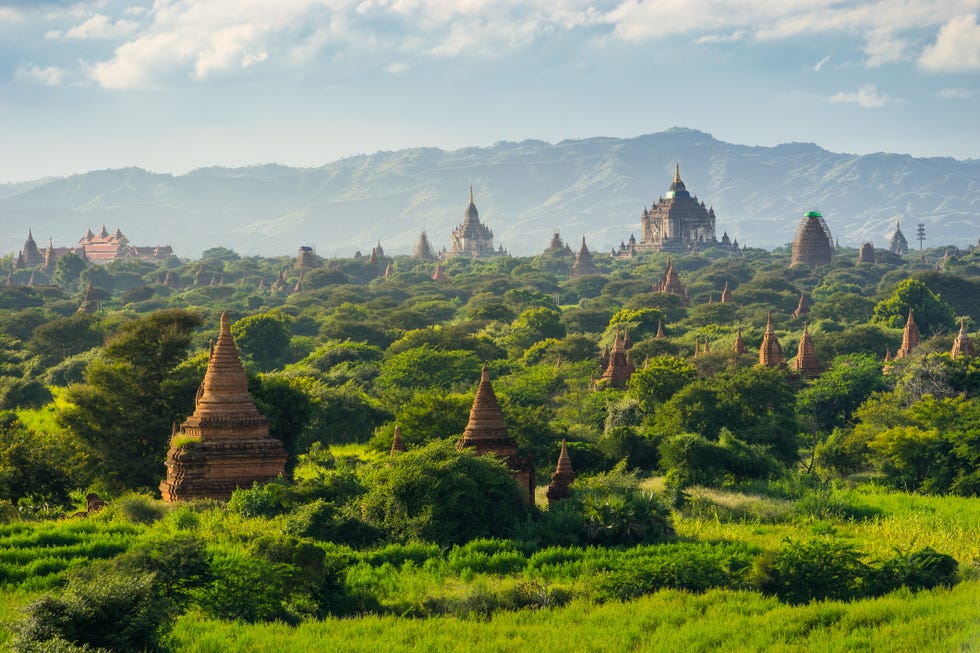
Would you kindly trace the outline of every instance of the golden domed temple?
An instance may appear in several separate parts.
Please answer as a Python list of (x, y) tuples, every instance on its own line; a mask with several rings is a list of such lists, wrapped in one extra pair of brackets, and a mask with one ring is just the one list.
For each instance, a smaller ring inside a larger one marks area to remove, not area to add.
[(488, 369), (484, 366), (481, 374), (481, 378), (469, 416), (469, 420), (462, 437), (457, 443), (457, 449), (473, 449), (477, 455), (494, 454), (507, 464), (520, 487), (527, 503), (533, 504), (535, 483), (533, 467), (528, 459), (518, 455), (517, 443), (510, 435), (503, 418), (503, 414), (490, 381)]
[(493, 232), (479, 220), (479, 213), (474, 203), (473, 190), (471, 186), (468, 206), (464, 214), (464, 220), (451, 234), (451, 250), (445, 253), (445, 257), (464, 256), (475, 258), (484, 258), (508, 255), (501, 245), (497, 250), (493, 246)]
[(679, 174), (679, 163), (675, 168), (675, 175), (668, 191), (654, 203), (650, 209), (644, 208), (641, 218), (641, 239), (635, 246), (635, 250), (642, 250), (680, 253), (700, 250), (711, 247), (723, 247), (735, 250), (735, 245), (729, 242), (718, 242), (715, 230), (716, 218), (712, 207), (707, 207), (687, 190)]
[(819, 211), (809, 211), (803, 217), (798, 226), (792, 246), (791, 266), (804, 265), (813, 267), (830, 264), (833, 252), (833, 241), (828, 225)]
[(249, 393), (247, 379), (237, 347), (232, 336), (228, 313), (221, 315), (219, 338), (213, 345), (204, 379), (197, 393), (195, 410), (173, 434), (166, 458), (167, 476), (160, 486), (163, 499), (169, 502), (198, 498), (229, 499), (236, 488), (248, 488), (255, 482), (270, 481), (284, 474), (287, 453), (281, 441), (270, 436), (268, 421), (257, 409)]

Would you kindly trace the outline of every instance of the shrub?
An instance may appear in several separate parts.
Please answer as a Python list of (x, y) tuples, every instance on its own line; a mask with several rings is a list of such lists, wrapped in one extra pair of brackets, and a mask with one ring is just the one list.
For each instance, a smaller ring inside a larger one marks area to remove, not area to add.
[(160, 501), (149, 496), (137, 494), (127, 494), (114, 501), (112, 505), (114, 510), (130, 523), (151, 524), (162, 518), (167, 512), (167, 507)]
[(951, 587), (959, 581), (958, 562), (951, 556), (937, 552), (930, 547), (925, 547), (912, 553), (902, 553), (883, 563), (877, 572), (878, 593), (884, 593), (903, 586), (912, 590), (929, 589), (939, 586)]
[(850, 600), (863, 594), (862, 582), (870, 573), (868, 566), (861, 560), (862, 556), (849, 544), (826, 540), (814, 540), (809, 542), (792, 542), (776, 553), (760, 556), (753, 570), (753, 582), (762, 592), (776, 595), (780, 600), (794, 604), (806, 603), (812, 600)]
[(153, 578), (151, 574), (128, 575), (108, 569), (90, 578), (73, 577), (61, 596), (46, 595), (27, 606), (23, 617), (14, 627), (16, 635), (13, 644), (13, 650), (19, 652), (43, 650), (67, 650), (60, 647), (64, 641), (75, 647), (88, 647), (113, 651), (163, 651), (163, 637), (173, 621), (170, 612), (164, 608), (152, 588)]

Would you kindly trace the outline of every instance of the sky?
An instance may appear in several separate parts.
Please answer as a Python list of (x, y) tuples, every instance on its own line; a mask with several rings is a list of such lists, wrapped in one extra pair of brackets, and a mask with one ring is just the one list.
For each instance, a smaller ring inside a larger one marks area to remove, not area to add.
[(199, 167), (279, 164), (314, 167), (351, 155), (420, 146), (451, 149), (535, 138), (549, 142), (597, 136), (630, 137), (678, 126), (702, 130), (731, 143), (770, 146), (785, 142), (814, 142), (828, 150), (854, 153), (887, 152), (980, 159), (980, 0), (259, 0), (149, 0), (144, 2), (0, 0), (0, 183), (131, 166), (177, 175)]

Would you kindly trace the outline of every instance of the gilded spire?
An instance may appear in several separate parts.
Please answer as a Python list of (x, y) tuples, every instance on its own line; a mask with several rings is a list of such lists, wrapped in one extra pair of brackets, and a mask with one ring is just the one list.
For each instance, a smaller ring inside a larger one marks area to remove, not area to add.
[(681, 181), (681, 179), (679, 173), (679, 162), (675, 162), (675, 176), (673, 180), (673, 183), (677, 183)]

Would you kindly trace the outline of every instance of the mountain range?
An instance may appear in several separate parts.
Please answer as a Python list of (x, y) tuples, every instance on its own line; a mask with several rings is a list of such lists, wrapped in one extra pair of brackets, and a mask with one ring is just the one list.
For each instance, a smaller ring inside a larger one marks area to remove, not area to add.
[(272, 164), (235, 168), (203, 168), (181, 175), (159, 174), (136, 168), (93, 171), (68, 177), (0, 185), (0, 254), (18, 252), (31, 228), (39, 246), (75, 244), (88, 229), (120, 228), (134, 245), (171, 245), (180, 257), (197, 258), (205, 248), (224, 246), (249, 255), (292, 255), (300, 245), (310, 245), (324, 257), (350, 256), (380, 243), (388, 254), (409, 254), (423, 229), (435, 247), (448, 246), (451, 230), (462, 221), (471, 185), (481, 220), (494, 231), (495, 242), (517, 256), (542, 252), (556, 230), (576, 249), (584, 235), (592, 251), (607, 251), (640, 231), (640, 214), (668, 190), (677, 164), (688, 190), (716, 210), (718, 237), (725, 231), (744, 245), (772, 248), (790, 243), (800, 218), (808, 210), (820, 210), (841, 245), (856, 246), (867, 240), (883, 248), (899, 219), (913, 247), (917, 223), (925, 224), (926, 246), (973, 244), (980, 235), (980, 159), (924, 158), (884, 153), (861, 155), (829, 152), (809, 142), (763, 147), (729, 144), (698, 130), (675, 128), (632, 138), (599, 137), (550, 143), (533, 140), (459, 149), (415, 148), (348, 157), (316, 168), (298, 168)]

